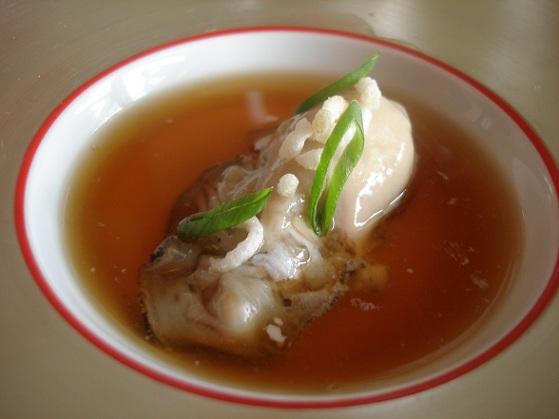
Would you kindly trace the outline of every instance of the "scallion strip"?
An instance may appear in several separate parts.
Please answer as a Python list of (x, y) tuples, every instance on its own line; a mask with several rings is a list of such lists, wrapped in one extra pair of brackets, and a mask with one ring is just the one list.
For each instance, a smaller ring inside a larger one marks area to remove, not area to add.
[(379, 54), (376, 53), (364, 62), (360, 67), (331, 84), (322, 89), (302, 102), (296, 110), (294, 114), (299, 114), (304, 112), (323, 102), (330, 97), (340, 93), (347, 88), (352, 86), (358, 82), (362, 78), (367, 76), (373, 69), (379, 58)]
[[(329, 232), (332, 227), (336, 205), (344, 185), (362, 155), (364, 144), (364, 134), (361, 107), (356, 101), (352, 101), (348, 107), (340, 117), (325, 145), (318, 165), (313, 180), (309, 202), (309, 219), (312, 229), (317, 235), (322, 236)], [(329, 184), (325, 187), (326, 179), (331, 162), (342, 139), (353, 123), (355, 127), (355, 133), (343, 152), (331, 175)]]
[(272, 192), (272, 188), (270, 187), (223, 204), (216, 207), (208, 211), (194, 214), (182, 220), (177, 227), (177, 231), (179, 235), (185, 238), (194, 238), (202, 235), (206, 235), (230, 228), (240, 224), (261, 212), (266, 202), (269, 198)]

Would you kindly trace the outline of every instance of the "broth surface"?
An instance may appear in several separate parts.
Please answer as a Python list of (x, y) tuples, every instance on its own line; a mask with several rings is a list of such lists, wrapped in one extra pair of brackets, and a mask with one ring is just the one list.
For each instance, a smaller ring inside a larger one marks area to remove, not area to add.
[(511, 275), (520, 246), (518, 210), (508, 186), (495, 166), (465, 134), (435, 111), (402, 97), (382, 91), (387, 97), (399, 100), (406, 108), (412, 121), (417, 157), (416, 171), (402, 204), (379, 225), (369, 239), (365, 256), (368, 261), (388, 267), (389, 277), (386, 288), (376, 293), (349, 291), (326, 314), (309, 325), (299, 339), (279, 355), (266, 361), (250, 362), (210, 350), (195, 348), (185, 352), (158, 347), (157, 342), (150, 342), (138, 298), (138, 270), (165, 235), (174, 201), (204, 169), (249, 150), (259, 131), (290, 117), (298, 103), (329, 81), (308, 76), (269, 74), (218, 81), (170, 92), (140, 104), (111, 121), (85, 155), (70, 186), (65, 211), (65, 226), (70, 256), (83, 285), (110, 319), (134, 340), (177, 365), (204, 376), (252, 388), (313, 392), (338, 390), (427, 362), (427, 356), (448, 350), (475, 329)]

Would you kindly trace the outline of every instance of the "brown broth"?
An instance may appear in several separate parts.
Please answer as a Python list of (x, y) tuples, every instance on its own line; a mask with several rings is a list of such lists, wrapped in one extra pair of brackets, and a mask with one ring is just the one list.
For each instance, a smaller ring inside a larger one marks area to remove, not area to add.
[[(450, 348), (479, 324), (511, 274), (520, 246), (518, 210), (507, 185), (495, 166), (467, 136), (437, 112), (395, 95), (406, 107), (412, 120), (418, 161), (415, 174), (403, 204), (380, 224), (370, 239), (365, 256), (369, 261), (386, 265), (389, 271), (388, 287), (377, 293), (349, 291), (330, 311), (307, 327), (300, 339), (274, 359), (253, 363), (209, 350), (174, 351), (143, 340), (147, 333), (138, 300), (137, 271), (165, 234), (174, 200), (204, 169), (248, 150), (252, 131), (270, 126), (276, 120), (288, 118), (297, 104), (325, 82), (307, 76), (286, 74), (238, 78), (171, 92), (141, 104), (114, 119), (100, 134), (94, 147), (86, 153), (69, 190), (64, 219), (70, 256), (83, 285), (110, 319), (130, 337), (181, 368), (241, 386), (291, 391), (319, 392), (347, 387), (360, 381), (373, 379), (422, 364), (435, 354)], [(248, 103), (263, 100), (268, 117), (252, 118)], [(363, 303), (373, 303), (372, 309), (363, 311)]]

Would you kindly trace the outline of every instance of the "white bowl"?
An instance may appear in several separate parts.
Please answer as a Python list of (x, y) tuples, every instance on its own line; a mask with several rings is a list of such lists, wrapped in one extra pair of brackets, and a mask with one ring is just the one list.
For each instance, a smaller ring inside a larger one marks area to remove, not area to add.
[[(558, 198), (559, 172), (543, 143), (523, 119), (505, 102), (486, 88), (457, 70), (419, 52), (388, 42), (348, 33), (302, 28), (245, 28), (195, 36), (157, 47), (133, 57), (105, 71), (83, 85), (62, 102), (46, 120), (35, 136), (26, 153), (17, 184), (15, 207), (17, 229), (23, 254), (37, 283), (54, 306), (79, 332), (111, 356), (157, 380), (195, 393), (219, 399), (263, 406), (294, 407), (336, 407), (381, 401), (408, 395), (428, 389), (454, 379), (488, 361), (510, 345), (536, 320), (557, 290), (559, 283), (558, 253), (559, 249)], [(144, 97), (178, 85), (193, 84), (203, 79), (247, 73), (288, 71), (342, 74), (353, 68), (374, 51), (380, 51), (382, 59), (374, 75), (387, 90), (393, 87), (422, 103), (437, 107), (453, 122), (470, 134), (497, 163), (512, 185), (523, 214), (524, 247), (516, 276), (500, 301), (477, 332), (445, 355), (422, 367), (388, 379), (379, 380), (360, 391), (348, 394), (296, 395), (244, 390), (211, 382), (176, 368), (133, 343), (104, 316), (73, 275), (64, 246), (62, 207), (67, 186), (76, 162), (92, 142), (93, 134), (117, 114)]]

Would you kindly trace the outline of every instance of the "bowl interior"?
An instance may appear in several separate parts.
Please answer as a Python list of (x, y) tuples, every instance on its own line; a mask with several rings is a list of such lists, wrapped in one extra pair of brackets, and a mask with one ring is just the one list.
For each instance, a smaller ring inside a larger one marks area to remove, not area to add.
[[(319, 31), (275, 29), (238, 31), (200, 37), (156, 49), (126, 62), (102, 74), (76, 92), (56, 110), (35, 139), (36, 150), (30, 153), (22, 197), (23, 241), (28, 244), (26, 257), (33, 266), (38, 281), (56, 306), (79, 330), (104, 349), (126, 363), (160, 380), (200, 393), (227, 399), (261, 404), (312, 403), (343, 401), (374, 401), (411, 393), (457, 376), (488, 359), (515, 339), (523, 330), (521, 325), (537, 314), (536, 309), (553, 290), (551, 284), (559, 246), (558, 210), (555, 182), (540, 154), (546, 152), (534, 143), (512, 111), (477, 84), (462, 77), (452, 70), (417, 53), (386, 43), (349, 35)], [(76, 280), (64, 248), (62, 229), (62, 208), (68, 183), (76, 163), (93, 142), (95, 132), (124, 110), (146, 97), (180, 85), (193, 84), (205, 79), (245, 73), (273, 71), (341, 74), (350, 70), (376, 50), (383, 56), (373, 74), (382, 88), (401, 92), (419, 102), (436, 108), (470, 135), (496, 162), (511, 184), (522, 211), (523, 249), (514, 279), (481, 327), (459, 345), (425, 366), (374, 382), (349, 394), (334, 394), (321, 396), (272, 394), (243, 390), (201, 380), (194, 375), (178, 370), (139, 346), (102, 314)]]

